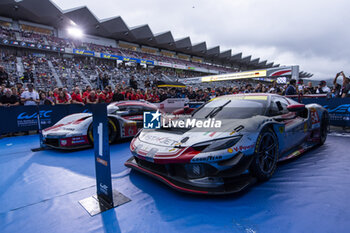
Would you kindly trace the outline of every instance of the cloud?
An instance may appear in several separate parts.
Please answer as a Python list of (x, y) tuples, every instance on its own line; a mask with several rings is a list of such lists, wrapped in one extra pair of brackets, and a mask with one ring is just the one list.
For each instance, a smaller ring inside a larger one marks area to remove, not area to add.
[(153, 0), (144, 1), (138, 0), (131, 1), (111, 0), (104, 0), (102, 5), (100, 1), (90, 0), (85, 0), (78, 3), (68, 0), (54, 0), (62, 9), (66, 9), (86, 4), (100, 19), (120, 15), (130, 27), (148, 23), (154, 33), (171, 30), (175, 38), (190, 36), (193, 44), (206, 40), (208, 47), (220, 45), (221, 50), (232, 49), (233, 53), (243, 52), (243, 55), (253, 55), (253, 59), (259, 57), (261, 61), (266, 59), (273, 62), (287, 65), (292, 64), (299, 64), (302, 70), (315, 74), (315, 78), (322, 79), (332, 77), (340, 70), (350, 73), (350, 62), (348, 57), (350, 53), (350, 30), (345, 30), (348, 26), (348, 9), (350, 9), (350, 2), (345, 0), (321, 1), (311, 0), (307, 1), (303, 0), (286, 1), (278, 0), (218, 0), (214, 1), (204, 0), (179, 0), (175, 1)]

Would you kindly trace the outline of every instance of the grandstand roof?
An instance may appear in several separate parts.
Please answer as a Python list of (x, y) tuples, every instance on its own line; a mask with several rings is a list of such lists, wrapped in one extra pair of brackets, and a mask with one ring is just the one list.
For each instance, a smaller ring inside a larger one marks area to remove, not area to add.
[(260, 67), (266, 67), (267, 61), (268, 60), (263, 60), (265, 61), (261, 61), (258, 65)]
[(86, 34), (94, 35), (146, 45), (154, 47), (188, 54), (202, 57), (206, 59), (213, 60), (224, 63), (245, 65), (254, 68), (266, 68), (271, 67), (274, 63), (265, 61), (259, 63), (259, 57), (251, 61), (251, 56), (246, 57), (242, 57), (242, 53), (232, 55), (230, 50), (221, 52), (219, 46), (208, 49), (205, 41), (197, 44), (192, 44), (190, 37), (174, 40), (172, 33), (170, 31), (154, 34), (148, 24), (134, 27), (129, 27), (120, 16), (101, 20), (96, 17), (86, 6), (79, 7), (71, 9), (62, 10), (50, 0), (25, 0), (21, 1), (9, 0), (0, 0), (0, 15), (18, 20), (24, 20), (36, 23), (43, 24), (59, 28), (64, 28), (71, 24), (75, 24), (82, 28)]
[(224, 51), (219, 54), (219, 58), (224, 59), (230, 60), (229, 59), (231, 58), (232, 54), (232, 50), (226, 50), (228, 51)]
[(251, 55), (249, 56), (243, 57), (241, 60), (242, 63), (245, 64), (249, 64), (250, 61), (252, 56)]
[(192, 45), (192, 53), (195, 55), (200, 56), (204, 56), (207, 50), (206, 42), (200, 42), (200, 43)]
[(186, 38), (179, 39), (175, 41), (176, 50), (182, 52), (187, 53), (187, 54), (192, 51), (191, 50), (192, 45), (191, 42), (190, 37), (184, 37)]
[(231, 56), (231, 61), (234, 61), (232, 62), (237, 61), (242, 61), (242, 53), (239, 53)]
[(260, 58), (256, 58), (256, 59), (250, 61), (250, 64), (253, 65), (258, 65), (259, 63)]
[(215, 46), (217, 47), (214, 47), (207, 49), (206, 54), (206, 56), (211, 58), (216, 57), (218, 57), (220, 52), (220, 46)]
[(272, 62), (268, 63), (266, 65), (267, 68), (272, 68), (274, 63)]

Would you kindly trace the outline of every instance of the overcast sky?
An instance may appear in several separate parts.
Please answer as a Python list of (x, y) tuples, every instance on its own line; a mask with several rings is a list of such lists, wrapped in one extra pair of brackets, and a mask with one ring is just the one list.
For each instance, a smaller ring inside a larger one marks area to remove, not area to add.
[(85, 5), (100, 19), (116, 16), (121, 16), (129, 27), (145, 24), (149, 24), (153, 34), (170, 30), (175, 39), (190, 36), (193, 45), (206, 40), (208, 48), (220, 45), (221, 51), (232, 49), (233, 54), (243, 52), (243, 56), (252, 55), (254, 59), (259, 57), (261, 61), (266, 59), (276, 64), (291, 65), (300, 65), (300, 69), (314, 74), (313, 79), (324, 79), (333, 78), (336, 73), (344, 69), (345, 75), (350, 75), (350, 28), (350, 1), (342, 0), (323, 1), (311, 0), (296, 0), (292, 1), (274, 0), (145, 0), (82, 0), (78, 1), (66, 0), (53, 0), (62, 10)]

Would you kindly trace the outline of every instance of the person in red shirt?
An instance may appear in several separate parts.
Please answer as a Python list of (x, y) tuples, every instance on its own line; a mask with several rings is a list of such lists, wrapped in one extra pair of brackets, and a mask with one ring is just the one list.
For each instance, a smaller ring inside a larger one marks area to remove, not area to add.
[(156, 91), (157, 90), (153, 90), (152, 95), (151, 102), (155, 103), (159, 102), (159, 96)]
[(132, 89), (131, 96), (131, 98), (129, 99), (134, 100), (138, 100), (138, 96), (135, 91), (136, 90)]
[(152, 100), (153, 96), (150, 89), (147, 89), (144, 96), (145, 100), (150, 102)]
[(53, 90), (53, 94), (56, 99), (57, 99), (57, 98), (59, 94), (58, 88), (56, 88)]
[(86, 103), (89, 104), (97, 104), (99, 101), (99, 99), (95, 91), (90, 91), (89, 95), (86, 97)]
[(111, 87), (109, 85), (107, 88), (107, 97), (106, 101), (107, 103), (111, 103), (112, 102), (114, 93), (113, 92)]
[(84, 100), (87, 96), (89, 96), (90, 91), (91, 93), (91, 88), (92, 87), (88, 86), (87, 85), (86, 90), (83, 94), (83, 96)]
[(125, 94), (126, 100), (131, 100), (132, 98), (132, 89), (130, 88), (131, 89), (127, 90)]
[(121, 89), (121, 92), (120, 92), (124, 97), (125, 98), (126, 98), (126, 94), (127, 92), (125, 88)]
[(62, 91), (60, 91), (58, 97), (56, 99), (56, 104), (70, 104), (70, 101), (67, 95)]
[(106, 103), (108, 97), (107, 96), (108, 94), (106, 89), (103, 90), (103, 91), (98, 94), (99, 103)]
[(141, 93), (140, 89), (137, 89), (136, 94), (137, 101), (138, 100), (144, 99), (144, 95)]
[(71, 96), (72, 100), (72, 103), (76, 104), (80, 104), (84, 105), (83, 97), (82, 96), (78, 87), (77, 86)]

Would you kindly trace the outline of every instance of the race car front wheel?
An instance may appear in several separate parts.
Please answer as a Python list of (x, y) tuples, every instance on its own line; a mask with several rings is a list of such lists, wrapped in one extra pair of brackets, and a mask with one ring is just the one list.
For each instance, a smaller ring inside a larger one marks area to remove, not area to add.
[[(108, 129), (109, 143), (113, 143), (117, 138), (118, 134), (118, 128), (116, 124), (112, 119), (108, 119)], [(91, 123), (88, 129), (88, 135), (89, 141), (90, 141), (92, 145), (94, 141), (93, 132), (93, 127), (92, 123)]]
[(255, 157), (250, 167), (250, 172), (257, 178), (262, 181), (267, 180), (272, 176), (276, 168), (278, 159), (278, 141), (276, 136), (272, 129), (268, 128), (264, 128), (258, 137), (255, 150)]

